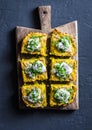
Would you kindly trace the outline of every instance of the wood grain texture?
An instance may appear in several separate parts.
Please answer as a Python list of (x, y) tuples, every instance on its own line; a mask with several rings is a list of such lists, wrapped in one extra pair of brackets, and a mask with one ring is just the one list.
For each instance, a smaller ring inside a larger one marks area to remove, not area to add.
[[(46, 17), (42, 16), (44, 15), (43, 12), (43, 11), (47, 11), (48, 13), (46, 14), (49, 14), (50, 8), (51, 10), (50, 6), (43, 6), (41, 7), (40, 5), (39, 9), (39, 13), (41, 22), (41, 28), (42, 30), (30, 28), (23, 27), (17, 26), (16, 29), (16, 37), (17, 43), (16, 47), (17, 51), (17, 63), (18, 77), (19, 97), (20, 104), (19, 102), (20, 108), (24, 108), (24, 109), (26, 108), (21, 99), (21, 96), (20, 89), (23, 83), (21, 74), (20, 62), (19, 62), (21, 59), (22, 58), (20, 53), (21, 43), (24, 37), (30, 32), (44, 32), (48, 34), (51, 33), (51, 32), (54, 28), (51, 29), (51, 26), (49, 22), (51, 22), (50, 17), (50, 15), (49, 15)], [(76, 56), (75, 57), (71, 57), (76, 60), (77, 60), (78, 63), (78, 38), (77, 21), (74, 21), (67, 24), (63, 25), (62, 25), (58, 27), (54, 27), (57, 29), (62, 32), (64, 32), (69, 33), (69, 34), (74, 36), (76, 40), (77, 52)], [(75, 99), (73, 103), (68, 105), (65, 107), (57, 107), (59, 108), (55, 107), (52, 108), (48, 106), (47, 105), (46, 109), (53, 109), (68, 110), (74, 110), (79, 109), (79, 93), (78, 95), (79, 90), (78, 77), (78, 65), (77, 68), (77, 81), (73, 83), (76, 84), (78, 86), (77, 90), (77, 94)], [(48, 25), (47, 22), (45, 24), (44, 21), (48, 18), (50, 19), (46, 21), (48, 21)]]
[(41, 30), (42, 30), (46, 33), (48, 33), (51, 28), (51, 6), (39, 6), (38, 11), (39, 9), (39, 14), (41, 26)]

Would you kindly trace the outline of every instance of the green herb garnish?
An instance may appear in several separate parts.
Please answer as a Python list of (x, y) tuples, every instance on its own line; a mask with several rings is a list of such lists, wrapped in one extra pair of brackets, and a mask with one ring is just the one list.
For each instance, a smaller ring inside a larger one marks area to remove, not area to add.
[(28, 41), (25, 47), (25, 50), (31, 52), (40, 51), (41, 43), (40, 42), (40, 38), (43, 36), (36, 37), (38, 36), (32, 36)]
[(63, 62), (55, 64), (54, 69), (54, 74), (62, 80), (62, 78), (65, 78), (66, 79), (67, 77), (68, 79), (72, 71), (72, 69), (67, 63)]
[(54, 93), (54, 99), (59, 103), (68, 103), (70, 96), (70, 91), (69, 93), (66, 89), (62, 88), (59, 88), (61, 89), (57, 89)]
[(71, 40), (69, 36), (64, 36), (63, 38), (62, 36), (56, 44), (57, 49), (64, 52), (67, 51), (71, 50), (70, 49), (71, 44), (70, 46), (71, 42)]
[(40, 103), (43, 99), (41, 95), (41, 90), (37, 88), (32, 89), (29, 93), (28, 92), (27, 99), (28, 101), (34, 104), (36, 103)]
[(33, 78), (38, 74), (40, 74), (46, 71), (46, 69), (42, 62), (37, 60), (38, 61), (33, 62), (35, 63), (30, 63), (25, 69), (24, 71), (27, 76)]
[(71, 93), (73, 92), (73, 89), (72, 88), (68, 88), (67, 91)]

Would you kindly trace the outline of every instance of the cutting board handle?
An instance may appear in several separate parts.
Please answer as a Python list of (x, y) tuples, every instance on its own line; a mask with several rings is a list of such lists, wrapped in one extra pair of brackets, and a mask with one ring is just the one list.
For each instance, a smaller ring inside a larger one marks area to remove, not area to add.
[(51, 6), (40, 6), (38, 7), (40, 20), (41, 26), (41, 30), (47, 33), (50, 31), (51, 27)]

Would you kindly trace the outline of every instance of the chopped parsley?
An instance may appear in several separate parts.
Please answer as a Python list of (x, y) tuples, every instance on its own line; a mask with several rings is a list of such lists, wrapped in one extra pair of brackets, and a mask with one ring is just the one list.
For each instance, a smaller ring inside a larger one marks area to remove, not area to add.
[(37, 36), (39, 37), (35, 36), (32, 36), (28, 41), (26, 47), (25, 45), (25, 50), (31, 52), (40, 51), (41, 46), (40, 39), (42, 36)]
[(46, 71), (46, 67), (44, 65), (41, 61), (38, 60), (32, 63), (28, 64), (24, 71), (27, 76), (33, 78), (38, 74), (40, 74)]
[(73, 92), (73, 89), (72, 88), (68, 88), (67, 91), (71, 93)]
[(36, 103), (40, 103), (43, 99), (41, 95), (41, 90), (37, 88), (33, 88), (32, 90), (27, 93), (27, 95), (26, 99), (30, 102), (34, 104)]
[(69, 36), (64, 36), (63, 38), (62, 36), (56, 44), (57, 49), (60, 51), (67, 52), (71, 50), (71, 40)]
[(54, 67), (53, 72), (56, 76), (60, 78), (60, 79), (69, 77), (72, 72), (72, 69), (67, 63), (63, 62), (59, 62), (61, 63), (56, 63)]
[(68, 103), (70, 98), (70, 96), (71, 96), (69, 91), (66, 91), (68, 90), (64, 88), (61, 88), (57, 89), (54, 93), (54, 99), (59, 103)]

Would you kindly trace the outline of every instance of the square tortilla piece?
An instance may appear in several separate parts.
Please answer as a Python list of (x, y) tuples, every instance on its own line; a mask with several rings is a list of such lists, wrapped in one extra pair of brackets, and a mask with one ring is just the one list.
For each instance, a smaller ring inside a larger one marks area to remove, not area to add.
[[(39, 55), (46, 56), (46, 45), (47, 47), (46, 43), (47, 39), (47, 34), (43, 33), (35, 32), (31, 32), (23, 39), (21, 47), (21, 53), (34, 55), (35, 54)], [(31, 38), (34, 37), (39, 38), (41, 46), (39, 51), (29, 51), (25, 49), (26, 46), (29, 39)]]
[[(54, 29), (52, 32), (51, 38), (50, 49), (50, 55), (52, 55), (66, 57), (74, 56), (76, 53), (76, 43), (74, 37), (66, 33), (59, 32), (58, 30)], [(65, 52), (63, 51), (58, 50), (56, 46), (56, 43), (58, 43), (61, 37), (62, 38), (63, 37), (69, 37), (71, 42), (70, 41), (71, 45), (71, 51), (70, 52), (66, 51)]]
[[(50, 78), (51, 81), (61, 81), (61, 82), (65, 81), (69, 82), (70, 81), (76, 81), (77, 73), (77, 61), (69, 58), (70, 59), (59, 59), (51, 58), (51, 65)], [(72, 68), (72, 72), (69, 77), (65, 78), (61, 78), (61, 79), (53, 73), (53, 70), (56, 63), (62, 63), (60, 62), (65, 62), (66, 63)]]
[(45, 58), (41, 57), (39, 58), (35, 58), (27, 59), (23, 59), (19, 62), (21, 62), (22, 74), (24, 83), (25, 82), (33, 82), (37, 80), (42, 80), (40, 81), (45, 80), (47, 80), (47, 68), (45, 73), (44, 71), (42, 74), (38, 74), (34, 77), (36, 78), (32, 78), (26, 75), (25, 72), (25, 68), (26, 68), (28, 64), (33, 63), (38, 60), (40, 60), (44, 65), (46, 68), (46, 62)]
[[(56, 106), (65, 106), (74, 102), (76, 95), (77, 90), (77, 86), (76, 86), (73, 84), (51, 84), (50, 95), (50, 105), (51, 107)], [(70, 98), (68, 103), (63, 102), (59, 102), (55, 100), (54, 95), (54, 94), (56, 90), (60, 89), (63, 88), (69, 91), (69, 92), (71, 96), (71, 98)]]
[[(31, 85), (33, 84), (26, 85), (25, 83), (21, 88), (22, 99), (24, 103), (26, 106), (27, 107), (34, 108), (38, 108), (39, 107), (43, 108), (47, 106), (47, 102), (46, 91), (46, 85), (42, 83), (43, 84), (34, 83), (36, 84)], [(42, 101), (37, 103), (32, 103), (28, 101), (26, 97), (27, 97), (28, 93), (29, 92), (33, 89), (36, 88), (37, 88), (41, 90), (41, 93)]]

